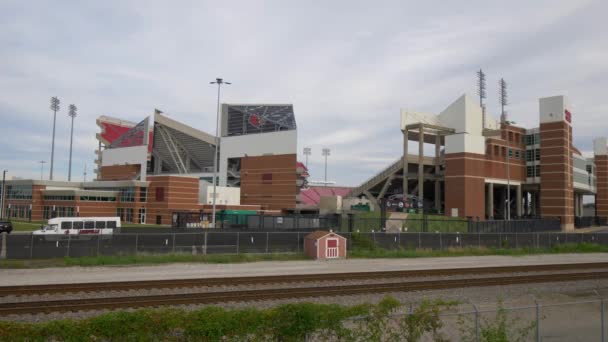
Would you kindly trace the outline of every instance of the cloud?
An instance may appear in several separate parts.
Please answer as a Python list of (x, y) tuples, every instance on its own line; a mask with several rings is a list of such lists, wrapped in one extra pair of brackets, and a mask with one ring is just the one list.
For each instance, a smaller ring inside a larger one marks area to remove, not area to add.
[(603, 17), (608, 10), (606, 1), (517, 1), (489, 4), (483, 1), (443, 2), (383, 1), (373, 5), (349, 1), (315, 2), (287, 2), (121, 1), (59, 3), (7, 0), (0, 3), (0, 45), (0, 116), (3, 138), (0, 161), (16, 175), (36, 175), (37, 160), (49, 160), (52, 114), (48, 108), (49, 97), (57, 95), (62, 101), (62, 109), (58, 115), (56, 151), (58, 177), (66, 178), (69, 128), (65, 107), (74, 102), (79, 109), (75, 130), (74, 164), (80, 169), (94, 160), (96, 116), (111, 115), (138, 122), (159, 107), (177, 120), (211, 133), (215, 127), (215, 89), (207, 83), (220, 75), (234, 84), (223, 89), (224, 102), (293, 103), (296, 113), (300, 158), (302, 146), (313, 146), (310, 164), (312, 178), (320, 179), (324, 170), (320, 147), (332, 148), (328, 173), (339, 184), (357, 185), (395, 160), (401, 153), (401, 133), (398, 126), (400, 108), (438, 113), (463, 93), (475, 93), (474, 72), (482, 67), (488, 74), (488, 112), (498, 113), (496, 82), (503, 76), (510, 85), (509, 117), (526, 128), (538, 125), (538, 97), (567, 94), (573, 105), (575, 144), (583, 150), (590, 150), (592, 137), (606, 134), (604, 90), (608, 88), (608, 65), (604, 61), (608, 48), (604, 35), (608, 30), (608, 23)]

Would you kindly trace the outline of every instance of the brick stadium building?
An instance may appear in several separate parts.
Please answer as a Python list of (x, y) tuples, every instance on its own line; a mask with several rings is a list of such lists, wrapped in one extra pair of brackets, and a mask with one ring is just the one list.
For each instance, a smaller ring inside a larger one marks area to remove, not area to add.
[(295, 209), (299, 190), (305, 183), (306, 172), (302, 164), (297, 162), (297, 132), (293, 106), (288, 104), (222, 104), (221, 138), (216, 137), (173, 120), (157, 111), (151, 116), (138, 123), (102, 116), (96, 121), (101, 130), (97, 135), (99, 146), (97, 152), (97, 180), (86, 182), (75, 182), (24, 180), (7, 180), (4, 212), (6, 217), (21, 219), (41, 220), (61, 216), (120, 216), (124, 222), (170, 224), (175, 211), (210, 211), (213, 197), (213, 171), (214, 153), (218, 152), (217, 209), (239, 209), (270, 213)]
[[(451, 216), (485, 219), (504, 219), (509, 211), (511, 217), (560, 217), (563, 231), (573, 229), (575, 216), (583, 216), (583, 195), (595, 195), (597, 216), (608, 217), (608, 159), (607, 142), (605, 138), (594, 140), (594, 158), (585, 158), (573, 144), (571, 122), (573, 118), (573, 111), (563, 95), (539, 99), (539, 127), (528, 129), (516, 126), (507, 121), (501, 122), (483, 114), (480, 106), (470, 97), (463, 95), (438, 115), (401, 110), (401, 128), (404, 138), (403, 157), (353, 190), (351, 196), (365, 196), (378, 206), (381, 200), (401, 193), (422, 203), (426, 211), (435, 211)], [(417, 154), (410, 154), (408, 142), (412, 140), (418, 142), (419, 149)], [(424, 156), (424, 147), (429, 144), (434, 146), (432, 156)]]

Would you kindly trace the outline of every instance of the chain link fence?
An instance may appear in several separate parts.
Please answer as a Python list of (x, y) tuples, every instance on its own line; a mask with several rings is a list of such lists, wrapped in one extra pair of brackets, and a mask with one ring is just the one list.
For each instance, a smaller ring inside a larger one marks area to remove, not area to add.
[[(390, 315), (379, 325), (377, 321), (380, 317), (359, 316), (344, 322), (344, 326), (357, 331), (357, 335), (369, 337), (376, 327), (376, 337), (382, 340), (407, 340), (421, 327), (426, 323), (426, 329), (419, 330), (421, 336), (417, 340), (426, 341), (439, 340), (462, 341), (606, 341), (606, 304), (604, 299), (591, 299), (571, 302), (553, 303), (536, 302), (531, 305), (512, 306), (508, 307), (500, 303), (496, 305), (480, 304), (462, 304), (446, 307), (441, 305), (424, 308), (420, 305), (402, 309), (400, 313)], [(318, 336), (311, 335), (306, 339), (311, 341), (316, 340)], [(439, 308), (438, 313), (433, 310)]]
[[(310, 232), (240, 232), (209, 231), (192, 233), (126, 234), (116, 234), (109, 236), (85, 235), (37, 236), (29, 234), (2, 234), (0, 249), (0, 257), (12, 259), (22, 259), (146, 254), (228, 254), (251, 253), (299, 253), (303, 251), (304, 237)], [(588, 243), (608, 245), (608, 234), (598, 233), (428, 233), (421, 232), (393, 233), (378, 232), (366, 233), (346, 233), (339, 233), (347, 238), (347, 248), (351, 251), (357, 248), (357, 242), (388, 250), (407, 249), (422, 249), (443, 250), (451, 248), (483, 247), (490, 248), (547, 248), (570, 243)]]

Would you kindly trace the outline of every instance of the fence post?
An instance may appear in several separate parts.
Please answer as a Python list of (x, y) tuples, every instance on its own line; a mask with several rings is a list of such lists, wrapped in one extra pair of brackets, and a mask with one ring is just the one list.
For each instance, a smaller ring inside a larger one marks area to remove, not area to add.
[(518, 246), (518, 235), (516, 230), (515, 232), (515, 247), (517, 250)]
[(68, 234), (67, 252), (67, 257), (71, 256), (70, 255), (70, 246), (71, 238), (71, 234)]
[(297, 232), (297, 252), (300, 253), (300, 243), (299, 245), (300, 238), (300, 234), (301, 233)]
[(537, 301), (536, 306), (536, 341), (539, 342), (541, 341), (540, 324), (540, 305)]
[(34, 258), (33, 257), (33, 250), (34, 240), (34, 236), (33, 234), (29, 235), (31, 236), (30, 247), (30, 259)]
[(604, 302), (604, 298), (602, 298), (601, 301), (601, 341), (604, 342), (605, 342), (605, 313)]
[(536, 233), (536, 246), (538, 250), (539, 248), (539, 233)]
[(175, 254), (175, 245), (176, 235), (174, 232), (172, 238), (172, 253)]
[(137, 255), (138, 251), (138, 235), (140, 234), (136, 234), (135, 237), (135, 255)]
[(478, 229), (478, 248), (481, 248), (481, 237), (480, 239), (481, 234)]
[(422, 248), (421, 245), (421, 232), (418, 232), (418, 247), (419, 249)]
[(269, 232), (266, 232), (266, 253), (269, 253)]
[(2, 238), (0, 249), (0, 259), (6, 259), (7, 253), (6, 249), (7, 247), (7, 243), (6, 241), (8, 233), (6, 232), (2, 232), (3, 233), (0, 233), (1, 240)]
[(100, 246), (101, 235), (97, 235), (97, 247), (96, 256), (99, 256)]
[(203, 251), (203, 255), (206, 255), (207, 253), (207, 248), (208, 236), (208, 232), (209, 231), (205, 230), (204, 235), (204, 240)]
[(236, 252), (237, 256), (239, 254), (240, 240), (240, 234), (241, 233), (237, 232), (236, 243)]
[(475, 341), (478, 342), (479, 340), (479, 312), (477, 306), (474, 304), (472, 304), (475, 310)]
[(442, 235), (442, 234), (440, 231), (439, 233), (440, 249), (441, 250), (443, 250)]
[(401, 247), (400, 243), (400, 239), (401, 231), (399, 231), (398, 234), (398, 248), (400, 249)]
[(499, 242), (497, 247), (498, 249), (502, 248), (502, 234), (503, 233), (499, 232), (499, 239), (498, 243)]

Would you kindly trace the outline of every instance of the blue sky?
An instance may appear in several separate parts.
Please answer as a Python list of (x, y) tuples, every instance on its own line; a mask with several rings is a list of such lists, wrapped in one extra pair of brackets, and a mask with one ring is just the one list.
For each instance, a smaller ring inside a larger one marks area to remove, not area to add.
[(398, 124), (400, 108), (438, 113), (463, 93), (475, 94), (475, 71), (483, 67), (488, 79), (488, 112), (498, 114), (497, 81), (503, 76), (510, 86), (509, 118), (521, 125), (534, 128), (538, 122), (538, 97), (566, 94), (572, 102), (575, 145), (585, 152), (591, 151), (593, 137), (608, 135), (606, 91), (608, 87), (607, 1), (478, 1), (456, 2), (434, 1), (380, 1), (372, 3), (353, 1), (52, 1), (1, 1), (0, 6), (0, 113), (1, 131), (0, 168), (9, 169), (9, 176), (40, 177), (38, 160), (50, 160), (52, 113), (49, 109), (49, 97), (58, 96), (62, 103), (57, 122), (55, 179), (67, 179), (69, 136), (68, 104), (75, 103), (79, 109), (76, 117), (73, 174), (80, 181), (85, 162), (92, 173), (97, 127), (94, 119), (100, 115), (112, 115), (138, 122), (158, 107), (178, 120), (212, 133), (215, 125), (215, 89), (208, 82), (220, 76), (234, 83), (223, 91), (224, 102), (294, 103), (299, 131), (299, 154), (306, 145), (314, 149), (309, 163), (313, 180), (323, 178), (322, 146), (332, 148), (328, 170), (330, 179), (344, 185), (357, 185), (401, 155), (401, 135)]

